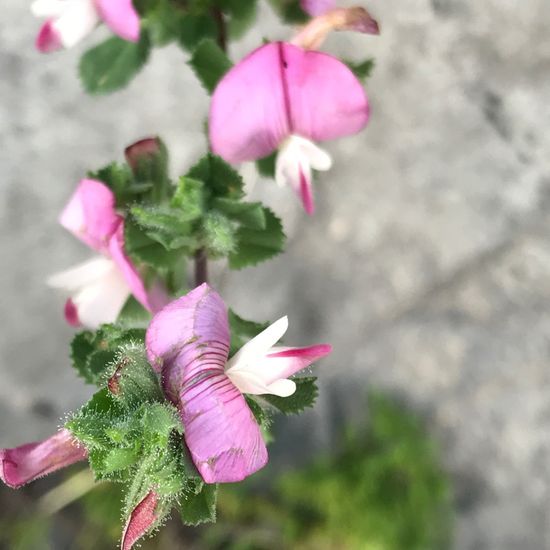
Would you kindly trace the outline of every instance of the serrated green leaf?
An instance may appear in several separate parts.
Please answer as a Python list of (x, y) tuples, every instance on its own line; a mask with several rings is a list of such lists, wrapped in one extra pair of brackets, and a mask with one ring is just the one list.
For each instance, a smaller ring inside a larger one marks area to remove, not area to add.
[(205, 205), (204, 186), (204, 182), (183, 175), (179, 180), (172, 198), (171, 203), (172, 208), (177, 209), (181, 214), (184, 219), (193, 220), (200, 218), (204, 211)]
[(117, 207), (121, 208), (125, 206), (128, 202), (132, 202), (138, 199), (140, 195), (147, 193), (152, 187), (152, 183), (144, 184), (135, 184), (132, 174), (128, 166), (119, 164), (115, 162), (108, 165), (98, 170), (88, 172), (88, 177), (101, 181), (111, 189), (115, 195)]
[(253, 229), (260, 230), (265, 229), (266, 225), (266, 219), (264, 209), (261, 203), (248, 203), (226, 198), (215, 198), (212, 203), (212, 208), (217, 209), (229, 218), (239, 223), (243, 226)]
[(114, 448), (107, 452), (102, 458), (102, 469), (104, 474), (109, 474), (119, 470), (123, 470), (135, 464), (139, 457), (139, 448)]
[(249, 228), (242, 227), (238, 229), (236, 234), (237, 240), (237, 248), (229, 257), (229, 266), (233, 269), (240, 269), (247, 266), (251, 266), (268, 259), (282, 252), (284, 248), (284, 244), (286, 239), (280, 219), (268, 208), (264, 208), (264, 212), (266, 220), (266, 226), (264, 230), (256, 230)]
[(233, 65), (225, 53), (212, 38), (208, 38), (201, 41), (195, 49), (188, 63), (195, 73), (200, 81), (209, 93), (212, 93), (218, 83), (221, 79), (229, 70)]
[(146, 327), (151, 319), (151, 313), (147, 310), (144, 307), (141, 303), (137, 301), (135, 297), (132, 294), (127, 300), (118, 316), (117, 321), (120, 324), (126, 327)]
[(244, 182), (239, 173), (231, 166), (218, 156), (209, 153), (201, 159), (190, 170), (186, 176), (204, 182), (205, 190), (210, 194), (212, 198), (219, 198), (223, 197), (233, 199), (240, 199), (244, 194), (243, 190)]
[(154, 437), (155, 442), (161, 447), (167, 445), (171, 432), (175, 431), (182, 434), (183, 427), (176, 410), (172, 406), (167, 403), (153, 403), (144, 408), (143, 414), (141, 420), (144, 432), (150, 437)]
[(215, 484), (206, 484), (199, 481), (197, 493), (193, 491), (187, 494), (181, 499), (180, 508), (182, 522), (186, 525), (191, 526), (196, 526), (205, 523), (216, 521), (216, 512), (217, 494), (218, 486)]
[(375, 67), (375, 59), (371, 58), (361, 62), (345, 62), (358, 79), (364, 80), (371, 76), (372, 72)]
[(236, 314), (233, 310), (229, 309), (228, 313), (228, 317), (231, 339), (229, 357), (231, 357), (250, 340), (268, 327), (270, 323), (260, 323), (246, 320)]
[(93, 343), (95, 335), (92, 331), (83, 331), (75, 335), (71, 343), (71, 357), (73, 366), (77, 372), (86, 382), (91, 384), (95, 383), (95, 379), (91, 376), (86, 367), (89, 356), (96, 350)]
[(193, 51), (202, 40), (209, 39), (215, 39), (217, 34), (217, 25), (211, 15), (199, 14), (186, 14), (182, 19), (180, 23), (179, 38), (179, 42), (182, 47), (189, 51)]
[(147, 33), (142, 30), (141, 39), (136, 43), (124, 40), (116, 36), (111, 37), (101, 44), (87, 51), (81, 58), (79, 69), (81, 80), (86, 91), (91, 94), (107, 94), (125, 87), (142, 68), (145, 64), (148, 58), (150, 50), (150, 41)]
[(173, 41), (179, 39), (183, 22), (186, 17), (182, 9), (177, 6), (176, 3), (169, 0), (157, 0), (154, 9), (148, 10), (146, 20), (147, 28), (151, 38), (151, 42), (157, 46), (164, 46)]
[(273, 395), (263, 395), (262, 399), (266, 401), (271, 405), (275, 407), (281, 412), (287, 415), (300, 413), (306, 408), (313, 406), (318, 395), (318, 389), (316, 383), (316, 377), (304, 377), (302, 378), (292, 378), (296, 384), (296, 392), (290, 396), (285, 398)]

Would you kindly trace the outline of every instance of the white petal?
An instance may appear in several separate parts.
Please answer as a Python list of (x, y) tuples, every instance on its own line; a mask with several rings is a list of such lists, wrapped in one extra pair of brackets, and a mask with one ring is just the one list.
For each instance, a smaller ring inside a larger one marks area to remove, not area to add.
[(122, 274), (113, 263), (113, 269), (94, 282), (85, 286), (82, 290), (72, 297), (72, 299), (77, 309), (79, 319), (82, 324), (91, 328), (96, 328), (102, 324), (115, 322), (131, 292)]
[(71, 292), (93, 283), (107, 276), (114, 269), (114, 263), (109, 259), (98, 256), (66, 270), (53, 275), (48, 279), (47, 283), (50, 287), (59, 288)]
[(37, 17), (46, 18), (59, 17), (66, 9), (68, 5), (68, 0), (35, 0), (31, 5), (31, 11), (33, 15)]
[[(288, 319), (286, 315), (271, 325), (243, 346), (227, 363), (226, 368), (227, 374), (231, 370), (251, 370), (255, 371), (254, 365), (259, 362), (280, 339), (285, 333), (288, 328)], [(257, 376), (262, 373), (256, 373)]]
[(279, 186), (291, 185), (294, 187), (293, 182), (299, 181), (300, 163), (300, 153), (299, 148), (294, 145), (293, 137), (290, 137), (281, 147), (277, 155), (275, 170), (275, 180)]
[(261, 378), (254, 373), (246, 371), (233, 371), (226, 372), (228, 376), (234, 385), (238, 388), (241, 393), (256, 395), (270, 394), (282, 397), (287, 397), (293, 394), (296, 390), (296, 385), (294, 381), (286, 379), (279, 379), (268, 385), (265, 384)]
[(299, 142), (299, 148), (301, 152), (301, 157), (307, 159), (308, 163), (313, 169), (321, 171), (328, 171), (332, 166), (332, 157), (324, 150), (311, 141), (300, 137), (296, 137)]
[(99, 15), (97, 11), (93, 0), (71, 0), (67, 5), (62, 14), (53, 22), (52, 26), (59, 34), (62, 43), (65, 48), (69, 48), (75, 45), (79, 42), (86, 36), (91, 33), (100, 21)]

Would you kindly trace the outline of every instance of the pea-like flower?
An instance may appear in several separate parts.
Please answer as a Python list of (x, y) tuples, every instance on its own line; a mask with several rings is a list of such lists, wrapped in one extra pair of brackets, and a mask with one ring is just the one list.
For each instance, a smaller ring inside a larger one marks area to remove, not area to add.
[(0, 479), (11, 488), (18, 488), (33, 480), (87, 458), (87, 453), (83, 447), (79, 446), (68, 430), (62, 429), (54, 435), (42, 441), (25, 444), (19, 447), (10, 449), (0, 449)]
[(149, 311), (157, 311), (167, 303), (167, 297), (161, 285), (157, 283), (147, 290), (137, 270), (124, 252), (123, 219), (115, 210), (115, 195), (105, 184), (97, 180), (85, 179), (80, 184), (60, 216), (60, 224), (100, 255), (67, 270), (49, 277), (48, 284), (53, 287), (63, 289), (71, 296), (65, 304), (65, 317), (68, 323), (74, 326), (82, 325), (95, 328), (104, 323), (114, 322), (131, 294)]
[(316, 51), (309, 51), (288, 43), (278, 42), (264, 45), (251, 53), (229, 71), (219, 83), (212, 97), (209, 120), (209, 135), (213, 151), (232, 164), (262, 158), (277, 150), (276, 179), (278, 183), (289, 184), (301, 198), (306, 212), (310, 214), (314, 212), (312, 189), (312, 170), (329, 170), (332, 164), (330, 155), (315, 144), (357, 133), (365, 127), (369, 118), (369, 103), (362, 85), (346, 65), (330, 55)]
[(131, 0), (35, 0), (31, 7), (33, 15), (47, 19), (40, 30), (36, 40), (36, 48), (45, 54), (63, 48), (69, 48), (74, 46), (94, 30), (100, 22), (104, 22), (115, 34), (128, 41), (138, 42), (140, 34), (140, 20)]
[(288, 322), (285, 316), (250, 341), (229, 360), (230, 337), (227, 310), (220, 296), (206, 284), (202, 284), (185, 296), (169, 304), (153, 318), (146, 335), (146, 346), (149, 360), (154, 369), (162, 375), (164, 393), (178, 407), (184, 430), (184, 437), (194, 463), (206, 483), (240, 481), (263, 467), (268, 461), (267, 451), (260, 429), (245, 399), (244, 394), (272, 394), (284, 397), (293, 394), (297, 386), (289, 377), (332, 351), (330, 345), (318, 345), (304, 348), (274, 347), (287, 329)]

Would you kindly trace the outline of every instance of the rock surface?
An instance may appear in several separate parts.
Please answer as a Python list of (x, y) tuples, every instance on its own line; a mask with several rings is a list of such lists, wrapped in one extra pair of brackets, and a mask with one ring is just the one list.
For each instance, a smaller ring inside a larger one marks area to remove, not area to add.
[[(252, 194), (269, 202), (284, 218), (290, 238), (288, 253), (268, 264), (236, 274), (220, 269), (214, 281), (234, 308), (245, 317), (263, 319), (290, 314), (289, 343), (327, 341), (335, 344), (335, 352), (319, 369), (323, 389), (317, 410), (280, 433), (276, 454), (280, 463), (291, 460), (283, 451), (297, 438), (308, 441), (309, 452), (337, 443), (343, 420), (360, 417), (367, 385), (397, 393), (425, 416), (431, 433), (439, 440), (456, 488), (457, 513), (456, 548), (460, 550), (539, 550), (550, 547), (550, 133), (550, 4), (544, 0), (461, 0), (374, 0), (369, 6), (382, 24), (380, 38), (345, 35), (332, 36), (325, 48), (346, 57), (374, 55), (378, 64), (368, 86), (374, 112), (367, 132), (329, 145), (336, 167), (320, 178), (316, 190), (318, 213), (310, 220), (303, 215), (291, 192), (250, 176)], [(60, 423), (65, 411), (76, 408), (91, 392), (69, 370), (66, 351), (72, 332), (61, 319), (62, 298), (44, 286), (47, 275), (86, 257), (86, 250), (56, 224), (56, 216), (85, 170), (119, 158), (125, 145), (148, 134), (161, 133), (171, 149), (174, 173), (182, 172), (205, 150), (201, 129), (208, 102), (178, 49), (156, 50), (150, 64), (127, 90), (105, 98), (84, 97), (75, 73), (80, 50), (42, 57), (31, 49), (38, 23), (30, 17), (26, 3), (5, 0), (0, 30), (0, 164), (3, 170), (0, 207), (1, 289), (0, 374), (0, 445), (10, 446), (47, 435)], [(284, 38), (289, 35), (266, 10), (261, 29), (234, 48), (235, 58), (261, 42), (261, 37)]]

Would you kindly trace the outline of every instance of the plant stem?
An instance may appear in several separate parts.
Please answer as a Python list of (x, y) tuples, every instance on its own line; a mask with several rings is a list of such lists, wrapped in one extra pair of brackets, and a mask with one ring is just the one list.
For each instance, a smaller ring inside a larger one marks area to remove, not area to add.
[[(208, 260), (206, 250), (202, 248), (195, 253), (195, 285), (197, 286), (208, 282)], [(218, 8), (212, 8), (212, 14), (217, 26), (217, 42), (220, 48), (225, 52), (227, 51), (227, 30), (224, 15), (222, 10)]]
[(196, 252), (195, 257), (195, 285), (199, 286), (204, 283), (208, 283), (208, 262), (207, 253), (203, 247)]

